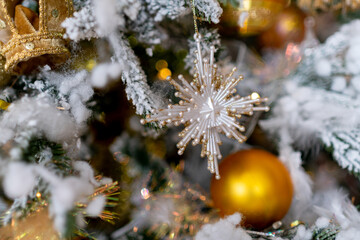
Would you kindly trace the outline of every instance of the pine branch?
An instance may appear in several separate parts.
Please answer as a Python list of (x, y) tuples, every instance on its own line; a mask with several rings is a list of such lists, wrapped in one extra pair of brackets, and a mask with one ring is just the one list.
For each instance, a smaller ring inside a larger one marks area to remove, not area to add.
[(342, 167), (347, 169), (351, 172), (359, 174), (360, 172), (360, 145), (359, 141), (360, 137), (360, 130), (356, 129), (351, 131), (334, 131), (328, 130), (330, 131), (322, 133), (322, 139), (325, 145), (328, 149), (333, 155), (336, 160)]
[(322, 228), (314, 230), (312, 238), (312, 240), (335, 240), (337, 235), (339, 231), (339, 229), (337, 228)]
[(117, 34), (113, 33), (109, 38), (109, 40), (114, 50), (114, 54), (113, 61), (121, 63), (125, 67), (122, 73), (122, 79), (126, 87), (125, 91), (126, 91), (129, 101), (130, 99), (136, 108), (136, 112), (139, 114), (149, 113), (151, 109), (156, 108), (160, 106), (160, 102), (157, 95), (152, 92), (148, 84), (147, 83), (147, 79), (145, 74), (141, 67), (139, 60), (131, 48), (127, 40), (125, 40), (121, 33)]

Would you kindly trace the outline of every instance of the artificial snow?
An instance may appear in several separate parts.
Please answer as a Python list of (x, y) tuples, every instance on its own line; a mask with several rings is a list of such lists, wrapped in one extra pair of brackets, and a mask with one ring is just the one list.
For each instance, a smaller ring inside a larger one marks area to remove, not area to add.
[(356, 75), (358, 76), (354, 76), (351, 80), (351, 84), (350, 82), (351, 88), (355, 89), (359, 94), (360, 92), (360, 75)]
[(177, 18), (189, 12), (191, 10), (190, 9), (186, 7), (186, 4), (184, 0), (174, 0), (170, 1), (166, 0), (145, 0), (147, 4), (147, 7), (150, 13), (154, 15), (154, 20), (158, 22), (163, 20), (166, 17), (173, 19)]
[(56, 86), (59, 90), (59, 98), (62, 99), (60, 102), (63, 108), (69, 111), (72, 115), (74, 117), (77, 128), (81, 128), (81, 127), (91, 115), (91, 111), (87, 107), (87, 101), (89, 101), (93, 95), (94, 91), (89, 81), (90, 75), (86, 70), (84, 70), (77, 72), (57, 73), (56, 72), (44, 71), (41, 73), (45, 79), (46, 79), (52, 84)]
[(241, 221), (241, 216), (238, 212), (224, 219), (220, 219), (218, 222), (211, 224), (207, 224), (202, 227), (195, 236), (195, 240), (231, 240), (235, 239), (248, 240), (252, 239), (239, 225)]
[(36, 176), (31, 165), (26, 164), (21, 162), (14, 162), (9, 164), (6, 171), (3, 181), (3, 186), (5, 194), (10, 198), (14, 199), (26, 197), (33, 189), (35, 185), (36, 181)]
[(325, 217), (321, 217), (317, 219), (315, 223), (315, 225), (316, 227), (322, 229), (320, 228), (325, 228), (329, 226), (330, 220), (330, 219)]
[(27, 97), (23, 97), (21, 100), (14, 102), (9, 106), (8, 111), (3, 114), (0, 119), (0, 143), (5, 143), (15, 136), (18, 132), (25, 131), (28, 129), (37, 129), (39, 133), (43, 134), (51, 141), (60, 143), (72, 140), (77, 132), (74, 122), (68, 114), (59, 110), (46, 98), (37, 97), (33, 98)]
[(297, 230), (296, 234), (292, 240), (311, 240), (312, 238), (312, 234), (313, 236), (311, 229), (306, 229), (306, 227), (302, 225), (300, 225)]
[(320, 59), (316, 64), (315, 66), (315, 70), (318, 75), (322, 77), (329, 77), (331, 74), (332, 69), (331, 64), (328, 60), (324, 59)]
[(223, 11), (218, 1), (216, 0), (198, 0), (193, 2), (195, 6), (198, 10), (200, 12), (205, 16), (205, 18), (211, 21), (216, 24), (219, 23), (221, 15), (222, 15)]
[(347, 52), (345, 58), (345, 62), (346, 68), (350, 73), (355, 75), (360, 74), (360, 47), (359, 42), (354, 43), (350, 45), (350, 47)]
[(98, 36), (95, 29), (96, 29), (96, 20), (92, 12), (92, 7), (91, 5), (87, 5), (79, 11), (74, 13), (72, 18), (68, 18), (60, 25), (65, 29), (66, 33), (64, 35), (65, 38), (68, 38), (76, 42), (80, 41), (81, 40), (89, 40), (93, 38), (97, 38)]
[(97, 217), (101, 214), (104, 209), (106, 202), (106, 198), (103, 196), (98, 196), (89, 203), (86, 209), (86, 212), (87, 216), (93, 217)]
[(341, 76), (336, 76), (338, 77), (334, 77), (333, 80), (331, 87), (331, 90), (335, 91), (340, 92), (344, 91), (346, 89), (347, 83), (345, 78)]
[(124, 68), (124, 66), (118, 63), (105, 63), (103, 64), (99, 64), (93, 69), (91, 77), (91, 83), (94, 88), (104, 88), (111, 82), (115, 80), (118, 80), (121, 75), (122, 71)]

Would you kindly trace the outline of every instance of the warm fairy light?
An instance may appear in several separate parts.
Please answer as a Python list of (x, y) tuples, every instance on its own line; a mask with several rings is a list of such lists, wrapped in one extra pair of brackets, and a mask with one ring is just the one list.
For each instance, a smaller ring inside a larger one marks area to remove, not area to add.
[(183, 139), (176, 145), (179, 149), (178, 154), (182, 156), (187, 145), (192, 141), (192, 145), (202, 144), (202, 148), (201, 157), (208, 157), (208, 168), (211, 172), (216, 174), (216, 178), (219, 179), (218, 160), (222, 158), (219, 146), (221, 145), (219, 133), (223, 133), (229, 138), (233, 138), (242, 144), (247, 138), (241, 133), (246, 129), (236, 120), (243, 114), (252, 115), (254, 111), (269, 111), (268, 107), (259, 106), (260, 103), (267, 101), (267, 99), (259, 97), (255, 99), (250, 96), (244, 97), (235, 94), (237, 84), (243, 79), (242, 76), (234, 79), (235, 68), (226, 76), (220, 75), (217, 70), (218, 68), (214, 61), (215, 46), (211, 46), (210, 59), (203, 59), (201, 48), (201, 35), (196, 34), (195, 38), (197, 46), (196, 58), (194, 62), (195, 66), (195, 72), (193, 80), (190, 84), (181, 74), (178, 78), (181, 82), (181, 84), (169, 78), (170, 83), (177, 89), (175, 96), (182, 99), (179, 104), (173, 105), (169, 104), (167, 109), (153, 110), (152, 114), (141, 120), (142, 124), (153, 122), (159, 122), (160, 126), (163, 126), (172, 124), (176, 126), (183, 124), (187, 127), (178, 135)]
[(241, 1), (242, 6), (240, 6), (242, 10), (248, 10), (246, 11), (250, 10), (252, 1), (248, 0), (243, 0), (245, 1)]
[(141, 195), (144, 200), (145, 198), (145, 200), (150, 198), (150, 193), (148, 189), (147, 188), (143, 188), (142, 190), (141, 188)]
[(203, 196), (203, 195), (199, 197), (201, 199), (199, 200), (205, 201), (206, 200), (206, 196)]
[(168, 66), (168, 65), (167, 61), (163, 60), (160, 60), (156, 62), (155, 67), (157, 70), (158, 71), (162, 70), (161, 69), (169, 67)]
[(37, 198), (41, 198), (41, 196), (42, 196), (40, 192), (37, 192), (36, 195)]
[(90, 59), (86, 64), (86, 69), (89, 71), (93, 70), (93, 69), (96, 65), (97, 64), (95, 59)]
[(174, 211), (171, 213), (175, 216), (180, 216), (180, 214), (178, 212)]
[(299, 45), (298, 44), (290, 43), (286, 45), (285, 55), (287, 59), (296, 63), (299, 63), (301, 60), (302, 59), (301, 54), (301, 50)]
[(293, 228), (294, 227), (296, 227), (301, 224), (302, 224), (304, 223), (298, 220), (295, 221), (294, 221), (289, 225)]
[(256, 92), (253, 92), (251, 95), (251, 99), (253, 100), (260, 99), (260, 95)]
[(156, 62), (155, 67), (157, 69), (158, 73), (158, 78), (161, 80), (166, 80), (167, 78), (172, 76), (172, 73), (170, 69), (168, 69), (168, 65), (167, 61), (166, 61), (162, 59)]
[(164, 68), (160, 70), (158, 74), (158, 78), (161, 80), (166, 80), (167, 78), (172, 76), (172, 74), (171, 70), (167, 68)]

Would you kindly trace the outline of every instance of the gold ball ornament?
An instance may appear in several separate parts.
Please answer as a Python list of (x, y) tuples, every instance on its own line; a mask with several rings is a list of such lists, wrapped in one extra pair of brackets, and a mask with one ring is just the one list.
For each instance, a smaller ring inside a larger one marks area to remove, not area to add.
[(222, 25), (225, 31), (230, 30), (230, 32), (234, 32), (233, 30), (239, 34), (244, 36), (257, 34), (263, 31), (270, 26), (276, 16), (289, 4), (289, 0), (243, 0), (239, 7), (234, 7), (229, 4), (224, 8), (224, 12), (222, 16)]
[(284, 9), (281, 13), (278, 14), (273, 23), (267, 30), (260, 35), (260, 41), (262, 46), (269, 48), (282, 48), (286, 46), (289, 42), (296, 43), (300, 43), (304, 39), (305, 35), (305, 22), (306, 15), (301, 9), (294, 5)]
[(258, 149), (253, 149), (249, 150), (243, 150), (228, 156), (220, 163), (219, 168), (221, 179), (217, 180), (213, 177), (211, 184), (211, 196), (215, 207), (219, 209), (222, 216), (230, 215), (236, 212), (240, 212), (244, 217), (242, 224), (246, 227), (252, 227), (258, 229), (262, 229), (283, 218), (291, 205), (293, 193), (293, 185), (288, 170), (276, 156), (266, 151)]

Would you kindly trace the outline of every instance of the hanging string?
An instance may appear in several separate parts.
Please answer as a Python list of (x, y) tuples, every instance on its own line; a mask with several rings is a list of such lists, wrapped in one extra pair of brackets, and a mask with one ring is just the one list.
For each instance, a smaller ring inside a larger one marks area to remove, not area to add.
[(194, 22), (194, 26), (196, 34), (199, 35), (199, 33), (197, 23), (196, 11), (195, 6), (195, 0), (193, 0), (191, 1), (193, 16)]

